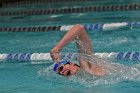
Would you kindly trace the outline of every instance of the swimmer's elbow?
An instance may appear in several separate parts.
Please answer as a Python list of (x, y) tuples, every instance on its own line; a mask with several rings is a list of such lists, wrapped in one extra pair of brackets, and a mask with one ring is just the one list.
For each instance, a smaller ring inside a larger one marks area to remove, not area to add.
[(79, 30), (83, 30), (84, 29), (83, 25), (79, 24), (76, 24), (74, 27), (78, 28)]

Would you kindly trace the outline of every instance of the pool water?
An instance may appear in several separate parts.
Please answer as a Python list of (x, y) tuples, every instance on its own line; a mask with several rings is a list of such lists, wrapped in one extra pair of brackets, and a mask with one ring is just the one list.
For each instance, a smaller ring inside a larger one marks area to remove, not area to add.
[[(121, 80), (120, 78), (115, 82), (102, 80), (107, 83), (98, 82), (90, 79), (91, 82), (82, 82), (87, 80), (86, 76), (83, 78), (79, 78), (77, 82), (75, 78), (68, 77), (70, 78), (60, 76), (51, 70), (53, 65), (52, 61), (47, 61), (41, 65), (41, 61), (25, 63), (16, 63), (12, 62), (5, 63), (4, 61), (0, 61), (0, 93), (73, 93), (127, 93), (140, 93), (140, 82), (137, 78), (133, 78), (133, 80)], [(45, 15), (21, 16), (14, 16), (0, 17), (0, 27), (11, 26), (24, 26), (47, 25), (56, 25), (75, 24), (79, 23), (83, 24), (88, 23), (104, 23), (121, 22), (125, 22), (140, 21), (140, 11), (128, 11), (124, 12), (119, 11), (115, 12), (105, 12), (99, 13), (101, 12), (89, 13), (83, 13), (75, 14), (77, 13), (69, 14)], [(45, 53), (49, 52), (65, 34), (67, 32), (53, 31), (47, 32), (0, 32), (0, 53)], [(127, 27), (119, 29), (104, 32), (98, 31), (87, 31), (88, 34), (92, 43), (94, 52), (123, 52), (132, 51), (130, 52), (140, 51), (140, 36), (139, 38), (140, 31), (140, 27)], [(136, 65), (140, 67), (139, 62), (134, 61), (110, 59), (110, 61), (114, 61), (129, 67)], [(72, 42), (66, 46), (61, 52), (70, 52), (74, 53), (77, 52), (76, 43)], [(12, 8), (10, 9), (8, 8), (4, 10), (9, 11), (13, 9), (21, 9), (27, 7), (22, 7), (18, 8)], [(114, 0), (115, 4), (118, 0)], [(37, 9), (42, 7), (34, 7)], [(102, 1), (104, 2), (99, 4), (103, 4), (106, 2)], [(134, 0), (137, 1), (139, 0)], [(66, 4), (69, 5), (71, 4)], [(60, 6), (55, 6), (58, 7)]]
[[(47, 93), (45, 92), (54, 93), (60, 93), (66, 92), (71, 93), (71, 92), (92, 93), (99, 93), (97, 92), (104, 93), (109, 93), (107, 92), (116, 93), (122, 93), (126, 92), (131, 93), (131, 92), (138, 93), (140, 90), (139, 86), (140, 82), (138, 81), (121, 81), (114, 84), (100, 84), (96, 83), (96, 85), (92, 85), (88, 86), (83, 84), (80, 84), (80, 82), (76, 82), (72, 81), (68, 78), (64, 77), (62, 77), (49, 70), (46, 69), (53, 65), (50, 61), (46, 61), (46, 63), (44, 64), (18, 63), (1, 63), (0, 66), (0, 92), (17, 93), (27, 93), (31, 92), (38, 93)], [(45, 32), (35, 33), (31, 32), (13, 33), (8, 32), (0, 33), (0, 40), (1, 38), (0, 46), (1, 44), (0, 49), (1, 53), (8, 53), (31, 52), (29, 53), (38, 52), (49, 52), (53, 47), (62, 37), (65, 33), (66, 32), (61, 32), (57, 31), (55, 32)], [(90, 38), (95, 52), (107, 52), (128, 51), (140, 51), (139, 47), (138, 46), (140, 45), (138, 42), (140, 41), (139, 32), (140, 28), (135, 28), (131, 29), (124, 29), (116, 31), (112, 31), (105, 33), (106, 32), (100, 33), (99, 32), (87, 31), (87, 32)], [(77, 52), (77, 50), (72, 50), (74, 49), (73, 47), (77, 48), (76, 47), (75, 43), (71, 42), (66, 48), (64, 48), (63, 52), (67, 51), (72, 52)], [(134, 63), (136, 62), (130, 61), (121, 61), (122, 63), (125, 62), (129, 62)], [(45, 71), (50, 71), (50, 73), (49, 73)], [(130, 64), (133, 65), (135, 64)]]

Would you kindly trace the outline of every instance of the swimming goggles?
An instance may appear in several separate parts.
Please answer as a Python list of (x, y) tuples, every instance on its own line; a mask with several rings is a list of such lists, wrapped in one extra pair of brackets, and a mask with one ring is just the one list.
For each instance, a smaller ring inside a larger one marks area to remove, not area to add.
[(63, 64), (65, 65), (66, 64), (70, 62), (68, 61), (62, 61), (60, 62), (55, 64), (54, 68), (53, 69), (55, 72), (59, 66)]

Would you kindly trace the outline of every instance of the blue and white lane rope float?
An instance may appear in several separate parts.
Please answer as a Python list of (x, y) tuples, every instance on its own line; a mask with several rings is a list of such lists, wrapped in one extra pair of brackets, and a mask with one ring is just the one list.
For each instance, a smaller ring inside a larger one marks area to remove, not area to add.
[[(65, 25), (57, 26), (54, 25), (50, 26), (33, 26), (17, 27), (0, 27), (0, 32), (6, 32), (4, 31), (13, 32), (38, 32), (53, 31), (68, 31), (75, 25)], [(93, 24), (83, 24), (83, 25), (86, 30), (95, 31), (102, 31), (115, 30), (121, 28), (129, 27), (130, 28), (136, 27), (140, 27), (140, 22), (122, 22), (120, 23), (109, 23)]]
[[(109, 30), (113, 30), (124, 27), (140, 27), (140, 22), (123, 22), (121, 23), (112, 23), (98, 24), (85, 24), (83, 25), (86, 30), (103, 30), (104, 31)], [(71, 29), (74, 25), (64, 25), (60, 27), (60, 31), (67, 31)]]
[[(41, 61), (45, 60), (43, 61), (48, 60), (52, 60), (51, 55), (50, 57), (50, 53), (12, 53), (8, 54), (0, 54), (0, 59), (2, 63), (4, 60), (7, 61), (17, 61), (21, 62), (19, 61), (24, 62), (36, 61), (43, 60)], [(101, 58), (113, 58), (121, 60), (125, 59), (126, 60), (140, 61), (140, 52), (113, 52), (109, 53), (103, 52), (105, 53), (95, 53), (95, 55)], [(78, 53), (62, 53), (60, 54), (62, 59), (73, 60), (77, 60), (78, 58)]]

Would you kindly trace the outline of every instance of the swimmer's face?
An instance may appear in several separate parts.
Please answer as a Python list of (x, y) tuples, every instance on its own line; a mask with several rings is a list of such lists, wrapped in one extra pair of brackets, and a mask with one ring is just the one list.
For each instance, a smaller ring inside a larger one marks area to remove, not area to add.
[(57, 72), (61, 75), (68, 76), (75, 75), (78, 71), (80, 69), (74, 62), (70, 62), (70, 63), (60, 65), (57, 69)]

